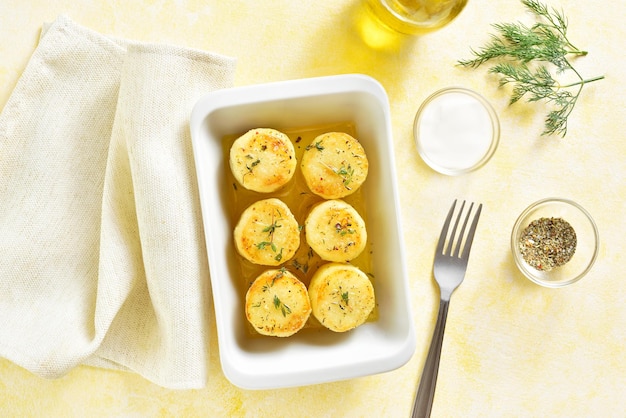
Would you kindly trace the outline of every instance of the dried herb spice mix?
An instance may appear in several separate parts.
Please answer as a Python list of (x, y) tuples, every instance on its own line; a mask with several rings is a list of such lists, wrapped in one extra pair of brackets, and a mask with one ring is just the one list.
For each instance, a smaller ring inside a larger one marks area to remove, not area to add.
[(543, 218), (532, 221), (523, 231), (519, 240), (519, 247), (522, 257), (529, 265), (538, 270), (543, 271), (549, 271), (565, 264), (571, 259), (575, 252), (577, 243), (577, 239), (575, 231), (569, 223), (561, 218)]

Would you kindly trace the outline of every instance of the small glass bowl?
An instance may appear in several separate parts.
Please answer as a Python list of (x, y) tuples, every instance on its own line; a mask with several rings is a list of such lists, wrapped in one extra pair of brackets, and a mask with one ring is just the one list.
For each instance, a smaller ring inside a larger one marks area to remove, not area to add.
[[(535, 202), (523, 211), (516, 221), (511, 234), (511, 248), (515, 262), (520, 271), (530, 280), (542, 286), (553, 288), (564, 287), (580, 280), (591, 268), (597, 258), (599, 246), (599, 236), (596, 224), (587, 211), (576, 203), (570, 200), (559, 198), (548, 198)], [(565, 264), (548, 271), (537, 270), (526, 262), (520, 252), (518, 243), (524, 229), (533, 221), (541, 218), (561, 218), (569, 223), (575, 231), (577, 240), (576, 249), (571, 259)]]
[(478, 169), (488, 162), (494, 153), (498, 145), (500, 136), (500, 126), (498, 117), (491, 105), (479, 94), (471, 90), (460, 87), (450, 87), (436, 91), (424, 101), (416, 113), (413, 130), (414, 137), (419, 154), (425, 163), (437, 172), (448, 175), (459, 175)]

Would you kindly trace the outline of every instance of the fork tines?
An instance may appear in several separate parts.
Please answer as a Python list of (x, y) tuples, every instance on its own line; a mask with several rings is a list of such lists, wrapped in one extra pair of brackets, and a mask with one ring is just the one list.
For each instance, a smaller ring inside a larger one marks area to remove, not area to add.
[(460, 231), (457, 235), (457, 231), (465, 206), (466, 201), (463, 201), (460, 207), (451, 232), (449, 227), (455, 211), (457, 200), (455, 200), (450, 209), (441, 232), (437, 250), (437, 253), (461, 258), (467, 260), (482, 208), (480, 203), (474, 212), (474, 216), (466, 237), (465, 232), (475, 203), (471, 202)]

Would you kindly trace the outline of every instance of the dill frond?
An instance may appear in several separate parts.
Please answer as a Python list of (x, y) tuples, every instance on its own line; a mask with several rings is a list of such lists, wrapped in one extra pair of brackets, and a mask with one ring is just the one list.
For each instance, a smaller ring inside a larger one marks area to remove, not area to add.
[[(567, 39), (568, 21), (563, 13), (536, 0), (521, 0), (525, 7), (540, 20), (530, 27), (521, 23), (500, 23), (492, 25), (497, 33), (491, 35), (489, 42), (479, 50), (471, 49), (473, 58), (468, 60), (459, 60), (458, 64), (465, 67), (476, 68), (489, 61), (495, 61), (489, 72), (498, 76), (500, 87), (510, 84), (513, 86), (509, 105), (524, 98), (529, 102), (546, 101), (555, 107), (545, 118), (545, 128), (542, 135), (558, 134), (564, 137), (567, 132), (567, 121), (585, 84), (602, 79), (604, 75), (584, 80), (567, 58), (571, 56), (586, 56), (588, 51), (580, 50)], [(578, 81), (563, 86), (551, 73), (550, 68), (554, 68), (557, 75), (569, 72), (574, 74)]]

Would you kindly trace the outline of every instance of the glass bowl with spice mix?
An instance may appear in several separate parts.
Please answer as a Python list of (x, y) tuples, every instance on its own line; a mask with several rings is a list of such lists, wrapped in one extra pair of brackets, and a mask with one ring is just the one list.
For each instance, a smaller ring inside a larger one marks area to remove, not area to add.
[(549, 198), (535, 202), (522, 212), (514, 225), (511, 237), (511, 247), (515, 262), (520, 271), (530, 280), (542, 286), (554, 288), (566, 286), (580, 280), (590, 269), (596, 260), (598, 252), (598, 233), (597, 226), (588, 212), (578, 204), (570, 200), (559, 198)]

